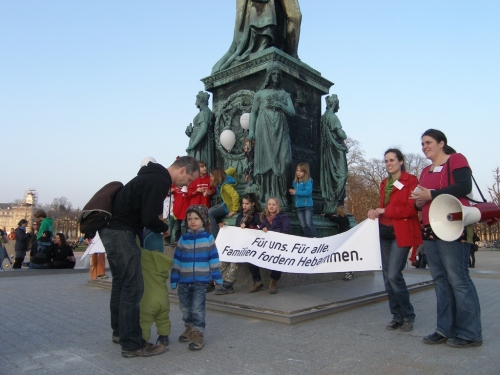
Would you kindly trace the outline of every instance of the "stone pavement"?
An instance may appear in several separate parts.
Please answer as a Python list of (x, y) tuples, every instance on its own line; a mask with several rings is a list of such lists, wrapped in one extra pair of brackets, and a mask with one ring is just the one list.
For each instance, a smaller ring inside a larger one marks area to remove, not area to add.
[[(125, 359), (120, 355), (120, 346), (112, 343), (109, 325), (109, 290), (88, 283), (88, 274), (76, 271), (61, 273), (51, 272), (34, 274), (31, 270), (0, 272), (0, 374), (94, 374), (356, 374), (406, 374), (500, 374), (500, 329), (497, 322), (500, 311), (500, 251), (482, 251), (477, 254), (476, 269), (470, 270), (481, 300), (484, 343), (480, 348), (454, 349), (444, 345), (428, 346), (421, 343), (421, 338), (435, 329), (435, 293), (429, 288), (411, 294), (417, 317), (414, 330), (408, 333), (386, 330), (385, 325), (391, 318), (386, 301), (375, 300), (325, 316), (295, 324), (285, 324), (208, 309), (207, 313), (206, 346), (201, 352), (192, 352), (175, 339), (184, 331), (178, 304), (172, 303), (170, 316), (172, 323), (171, 343), (168, 352), (157, 357)], [(371, 288), (380, 293), (380, 274), (371, 277), (362, 277), (349, 282), (337, 281), (316, 285), (314, 290), (301, 287), (282, 289), (278, 295), (272, 296), (265, 292), (249, 294), (243, 289), (230, 296), (217, 296), (224, 301), (257, 299), (250, 304), (260, 304), (283, 311), (297, 311), (302, 306), (314, 305), (322, 299), (327, 303), (333, 298), (342, 298), (358, 294)], [(428, 278), (428, 271), (408, 270), (404, 274), (408, 281)], [(157, 337), (154, 328), (151, 342)]]

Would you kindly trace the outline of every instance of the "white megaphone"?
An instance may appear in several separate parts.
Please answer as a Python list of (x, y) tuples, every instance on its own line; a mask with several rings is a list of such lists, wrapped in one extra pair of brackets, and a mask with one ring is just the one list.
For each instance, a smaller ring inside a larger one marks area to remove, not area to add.
[(456, 198), (446, 193), (435, 198), (430, 205), (429, 214), (429, 219), (432, 230), (439, 238), (445, 241), (454, 241), (459, 238), (462, 233), (465, 226), (479, 222), (486, 222), (490, 225), (499, 220), (500, 216), (500, 207), (491, 202), (485, 203), (480, 203), (470, 207), (465, 206)]

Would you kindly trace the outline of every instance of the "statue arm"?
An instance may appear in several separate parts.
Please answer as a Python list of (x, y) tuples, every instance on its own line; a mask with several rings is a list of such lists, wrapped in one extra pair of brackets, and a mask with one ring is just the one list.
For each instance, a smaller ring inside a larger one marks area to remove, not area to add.
[(342, 126), (338, 116), (334, 115), (332, 130), (336, 132), (337, 136), (342, 140), (344, 140), (348, 137), (347, 136), (345, 132), (342, 128)]
[(281, 109), (288, 115), (290, 116), (294, 116), (295, 115), (295, 111), (290, 95), (287, 93), (285, 93), (285, 102), (280, 102)]
[(201, 117), (201, 118), (197, 119), (198, 127), (199, 125), (199, 130), (196, 132), (195, 139), (192, 139), (189, 145), (189, 149), (192, 149), (196, 147), (202, 140), (206, 135), (207, 134), (210, 121), (210, 117), (209, 115), (208, 117), (206, 112), (202, 113), (200, 113)]
[(257, 92), (254, 97), (252, 108), (250, 114), (249, 133), (247, 137), (247, 139), (251, 141), (255, 138), (255, 133), (256, 121), (258, 116), (258, 112), (260, 104), (261, 98), (261, 93)]

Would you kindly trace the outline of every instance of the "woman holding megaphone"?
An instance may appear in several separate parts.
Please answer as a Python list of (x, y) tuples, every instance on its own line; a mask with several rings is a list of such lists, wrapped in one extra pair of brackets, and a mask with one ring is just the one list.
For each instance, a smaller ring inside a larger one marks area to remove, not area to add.
[(480, 305), (476, 289), (469, 275), (468, 265), (471, 245), (465, 242), (465, 234), (455, 241), (443, 241), (433, 233), (429, 223), (429, 210), (432, 200), (442, 194), (449, 194), (459, 199), (462, 205), (471, 206), (466, 196), (472, 191), (471, 171), (466, 158), (448, 145), (446, 136), (440, 130), (430, 129), (422, 133), (422, 151), (432, 164), (423, 169), (418, 187), (412, 194), (416, 207), (422, 210), (422, 233), (429, 266), (435, 288), (437, 303), (437, 326), (435, 332), (423, 338), (424, 344), (435, 344), (446, 343), (452, 347), (469, 347), (482, 345), (482, 332), (480, 314)]
[(418, 214), (413, 202), (409, 199), (412, 191), (416, 188), (418, 181), (417, 177), (405, 171), (404, 157), (401, 151), (397, 149), (388, 149), (384, 155), (384, 161), (389, 177), (382, 181), (380, 191), (380, 203), (379, 208), (369, 211), (367, 216), (371, 219), (379, 218), (380, 242), (383, 278), (389, 301), (390, 310), (393, 316), (392, 320), (385, 329), (394, 330), (399, 329), (404, 332), (412, 331), (415, 318), (414, 310), (410, 300), (409, 293), (402, 272), (406, 265), (410, 247), (417, 246), (422, 243)]

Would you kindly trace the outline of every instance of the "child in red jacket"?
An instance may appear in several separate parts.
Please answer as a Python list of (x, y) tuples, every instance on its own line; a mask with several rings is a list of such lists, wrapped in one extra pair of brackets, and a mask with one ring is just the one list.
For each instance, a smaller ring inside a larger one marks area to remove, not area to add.
[(172, 185), (171, 192), (174, 198), (173, 213), (176, 219), (174, 225), (174, 233), (175, 241), (179, 240), (182, 234), (181, 229), (182, 223), (186, 218), (186, 212), (190, 204), (190, 200), (188, 194), (188, 186), (183, 186), (182, 188)]
[(216, 191), (215, 187), (210, 187), (210, 177), (207, 172), (207, 167), (205, 161), (199, 161), (200, 171), (200, 176), (191, 183), (188, 188), (189, 205), (204, 205), (208, 208), (212, 207), (211, 206), (211, 199)]

